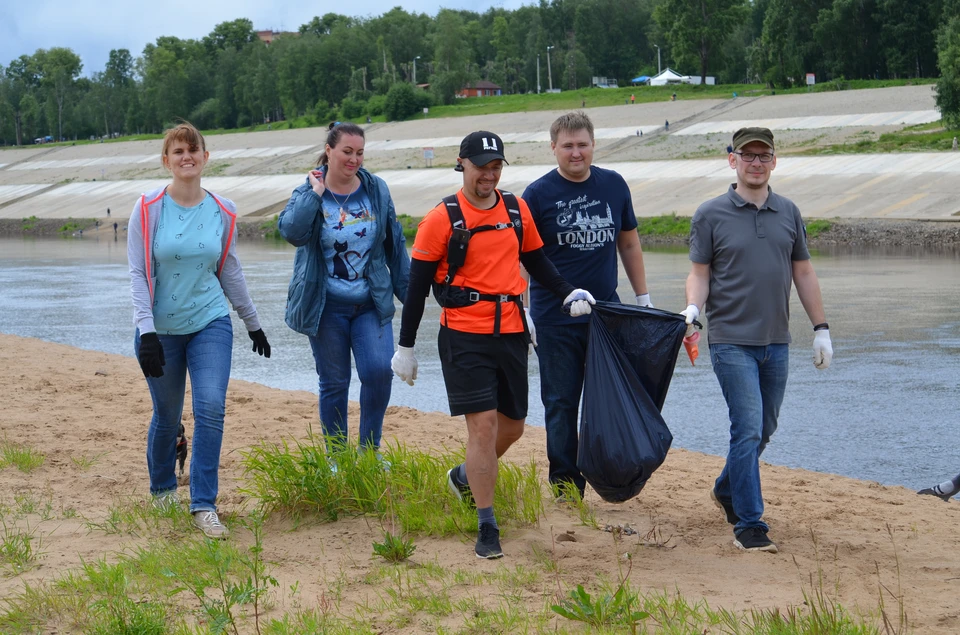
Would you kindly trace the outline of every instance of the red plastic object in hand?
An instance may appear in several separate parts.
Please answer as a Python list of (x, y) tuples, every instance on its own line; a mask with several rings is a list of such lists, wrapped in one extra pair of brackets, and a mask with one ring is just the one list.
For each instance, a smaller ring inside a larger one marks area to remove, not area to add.
[(699, 355), (698, 344), (700, 337), (699, 331), (694, 331), (691, 335), (683, 338), (683, 344), (685, 348), (692, 365), (695, 365), (695, 362)]

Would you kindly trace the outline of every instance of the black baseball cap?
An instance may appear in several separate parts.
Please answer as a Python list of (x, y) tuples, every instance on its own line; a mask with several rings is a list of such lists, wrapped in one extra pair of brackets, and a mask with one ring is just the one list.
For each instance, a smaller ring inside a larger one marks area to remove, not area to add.
[(464, 138), (460, 144), (459, 159), (469, 159), (474, 165), (481, 167), (495, 160), (502, 160), (505, 164), (507, 162), (503, 153), (503, 142), (499, 136), (489, 131), (477, 131), (471, 133)]
[(770, 129), (761, 127), (746, 127), (738, 130), (734, 133), (732, 141), (732, 147), (734, 151), (740, 150), (746, 144), (757, 141), (765, 144), (773, 150), (774, 148), (774, 136)]

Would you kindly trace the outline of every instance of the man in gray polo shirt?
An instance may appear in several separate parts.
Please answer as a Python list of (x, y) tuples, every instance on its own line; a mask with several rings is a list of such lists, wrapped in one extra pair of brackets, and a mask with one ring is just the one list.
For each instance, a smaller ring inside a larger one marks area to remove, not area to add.
[(728, 161), (738, 178), (726, 193), (701, 205), (692, 219), (689, 257), (693, 264), (686, 283), (688, 335), (705, 305), (708, 322), (711, 361), (730, 413), (730, 445), (725, 465), (710, 495), (725, 512), (728, 523), (734, 524), (735, 545), (742, 550), (777, 552), (777, 547), (767, 536), (769, 527), (762, 519), (764, 508), (760, 482), (759, 457), (775, 430), (788, 376), (789, 301), (792, 282), (814, 329), (814, 364), (819, 370), (829, 367), (833, 353), (818, 281), (810, 260), (802, 218), (795, 203), (772, 192), (767, 183), (776, 166), (773, 133), (765, 128), (742, 128), (735, 133)]

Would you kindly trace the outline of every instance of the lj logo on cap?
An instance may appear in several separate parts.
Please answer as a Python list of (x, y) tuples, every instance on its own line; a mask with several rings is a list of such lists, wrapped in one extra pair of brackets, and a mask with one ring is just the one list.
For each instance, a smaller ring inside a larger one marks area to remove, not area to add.
[(497, 139), (493, 139), (491, 143), (491, 141), (484, 137), (482, 140), (483, 150), (487, 150), (498, 151), (496, 140)]

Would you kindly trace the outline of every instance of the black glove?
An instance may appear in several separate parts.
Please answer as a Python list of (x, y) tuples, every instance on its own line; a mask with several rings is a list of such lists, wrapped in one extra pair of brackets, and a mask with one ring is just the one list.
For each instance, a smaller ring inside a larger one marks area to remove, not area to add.
[(270, 359), (271, 353), (271, 348), (262, 329), (258, 329), (257, 331), (248, 331), (248, 334), (253, 343), (252, 350), (262, 356)]
[(165, 359), (163, 347), (156, 333), (145, 333), (140, 336), (140, 344), (138, 356), (140, 366), (145, 377), (159, 377), (163, 376), (164, 372), (162, 367), (165, 365)]

